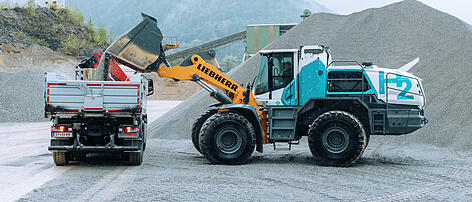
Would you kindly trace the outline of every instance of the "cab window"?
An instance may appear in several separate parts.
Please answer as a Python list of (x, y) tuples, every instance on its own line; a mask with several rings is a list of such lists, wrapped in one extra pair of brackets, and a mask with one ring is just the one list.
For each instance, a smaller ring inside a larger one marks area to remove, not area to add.
[(272, 88), (270, 89), (271, 91), (279, 89), (284, 87), (290, 83), (293, 79), (293, 72), (292, 63), (293, 65), (292, 53), (275, 53), (271, 55), (273, 59), (273, 64), (271, 74)]
[(254, 85), (254, 89), (255, 95), (258, 95), (263, 94), (269, 91), (268, 78), (268, 58), (267, 56), (263, 56), (261, 62), (258, 75)]
[[(254, 89), (255, 95), (258, 95), (282, 88), (288, 85), (293, 79), (293, 62), (292, 53), (274, 53), (269, 55), (264, 55), (262, 58), (258, 76), (254, 85)], [(269, 58), (272, 58), (272, 66), (268, 66)]]

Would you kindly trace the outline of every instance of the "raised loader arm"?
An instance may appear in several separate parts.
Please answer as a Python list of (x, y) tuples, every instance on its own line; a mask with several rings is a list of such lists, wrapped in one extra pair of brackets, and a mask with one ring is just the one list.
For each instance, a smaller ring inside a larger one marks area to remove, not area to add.
[[(156, 72), (160, 77), (171, 78), (177, 80), (189, 80), (194, 81), (210, 92), (211, 96), (225, 104), (231, 104), (244, 103), (253, 106), (261, 117), (262, 112), (258, 110), (257, 103), (250, 89), (246, 89), (229, 77), (219, 69), (203, 60), (199, 55), (193, 55), (190, 59), (192, 64), (188, 66), (172, 66), (170, 67), (160, 66)], [(213, 86), (225, 92), (226, 96), (211, 87)]]
[[(253, 94), (251, 90), (243, 87), (236, 82), (215, 66), (206, 62), (200, 55), (195, 54), (182, 63), (187, 65), (185, 66), (174, 66), (168, 67), (164, 66), (160, 66), (156, 72), (160, 77), (169, 78), (176, 80), (189, 80), (194, 81), (201, 85), (205, 90), (209, 91), (211, 96), (224, 104), (247, 104), (252, 106), (257, 113), (258, 119), (258, 127), (256, 127), (257, 145), (257, 151), (262, 152), (262, 144), (268, 143), (267, 130), (267, 113), (259, 109)], [(213, 86), (225, 92), (227, 94), (224, 94), (212, 87)], [(217, 62), (213, 59), (217, 66)]]

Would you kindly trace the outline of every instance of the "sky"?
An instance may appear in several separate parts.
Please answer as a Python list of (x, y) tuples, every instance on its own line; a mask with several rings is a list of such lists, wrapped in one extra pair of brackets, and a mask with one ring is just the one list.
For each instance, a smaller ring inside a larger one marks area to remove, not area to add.
[[(381, 7), (393, 3), (401, 1), (399, 0), (314, 0), (319, 3), (338, 14), (348, 14), (371, 8), (377, 7)], [(447, 13), (456, 17), (472, 25), (472, 0), (417, 0), (429, 6)], [(313, 0), (305, 0), (306, 4)]]

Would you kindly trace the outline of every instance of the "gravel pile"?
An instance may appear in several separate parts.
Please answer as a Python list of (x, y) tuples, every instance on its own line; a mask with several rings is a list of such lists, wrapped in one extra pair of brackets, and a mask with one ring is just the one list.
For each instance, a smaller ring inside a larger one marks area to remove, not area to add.
[(44, 88), (44, 71), (36, 70), (24, 70), (16, 72), (0, 72), (0, 122), (23, 122), (44, 121), (48, 121), (44, 117), (44, 100), (43, 96)]
[[(74, 72), (74, 68), (78, 61), (60, 55), (46, 48), (48, 51), (44, 51), (44, 49), (37, 49), (34, 44), (31, 50), (27, 50), (23, 53), (2, 55), (0, 58), (7, 58), (11, 61), (5, 66), (0, 66), (0, 122), (21, 122), (48, 121), (44, 117), (44, 90), (45, 72), (54, 72), (60, 75), (64, 79), (73, 79)], [(33, 50), (38, 50), (43, 52), (34, 52), (30, 54)]]
[[(380, 8), (369, 9), (346, 16), (322, 13), (315, 14), (292, 29), (269, 45), (267, 49), (286, 48), (297, 48), (301, 45), (324, 44), (330, 46), (335, 60), (347, 59), (361, 61), (371, 61), (380, 66), (388, 68), (397, 68), (420, 56), (420, 62), (409, 71), (422, 78), (427, 97), (426, 114), (430, 121), (428, 125), (413, 134), (396, 137), (385, 137), (385, 143), (407, 144), (416, 142), (431, 144), (438, 146), (449, 146), (461, 149), (472, 149), (472, 122), (470, 118), (471, 108), (467, 101), (472, 99), (472, 94), (468, 92), (472, 85), (470, 64), (472, 64), (472, 33), (468, 26), (458, 19), (454, 17), (413, 0), (408, 0)], [(200, 92), (181, 104), (177, 108), (151, 124), (150, 133), (153, 137), (166, 138), (189, 138), (192, 123), (200, 113), (206, 110), (206, 105), (215, 101), (209, 97), (208, 92)], [(252, 58), (235, 68), (230, 74), (232, 78), (241, 83), (250, 82), (257, 73), (259, 66), (260, 56)]]

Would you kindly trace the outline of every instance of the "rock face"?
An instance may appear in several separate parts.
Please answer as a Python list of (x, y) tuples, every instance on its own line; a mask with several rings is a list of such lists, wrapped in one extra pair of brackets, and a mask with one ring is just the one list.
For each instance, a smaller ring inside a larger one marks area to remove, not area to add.
[(80, 59), (87, 59), (95, 53), (101, 53), (107, 45), (107, 40), (99, 44), (94, 36), (98, 38), (92, 24), (84, 25), (82, 13), (68, 9), (53, 9), (42, 7), (33, 6), (28, 7), (0, 8), (0, 53), (19, 53), (26, 48), (33, 44), (39, 44), (47, 47), (54, 51), (61, 51), (67, 54), (72, 55)]
[[(379, 66), (390, 68), (397, 68), (420, 56), (420, 62), (409, 71), (422, 78), (427, 100), (425, 112), (430, 122), (423, 128), (413, 134), (397, 137), (387, 137), (384, 141), (404, 144), (414, 142), (432, 144), (438, 146), (449, 146), (461, 149), (472, 149), (472, 123), (470, 116), (472, 107), (467, 101), (472, 99), (472, 94), (468, 92), (468, 87), (472, 87), (470, 64), (472, 64), (472, 33), (469, 26), (454, 17), (413, 0), (407, 0), (380, 8), (369, 9), (348, 15), (338, 15), (322, 13), (314, 14), (310, 17), (267, 46), (266, 49), (289, 48), (297, 48), (301, 45), (323, 44), (331, 47), (334, 60), (343, 60), (372, 61)], [(200, 113), (204, 111), (207, 104), (214, 102), (209, 96), (207, 92), (200, 92), (195, 95), (161, 118), (152, 123), (150, 129), (152, 136), (163, 138), (189, 138), (192, 123)], [(231, 77), (240, 82), (250, 82), (255, 75), (259, 67), (260, 56), (255, 56), (237, 67), (230, 73)]]

